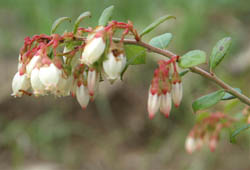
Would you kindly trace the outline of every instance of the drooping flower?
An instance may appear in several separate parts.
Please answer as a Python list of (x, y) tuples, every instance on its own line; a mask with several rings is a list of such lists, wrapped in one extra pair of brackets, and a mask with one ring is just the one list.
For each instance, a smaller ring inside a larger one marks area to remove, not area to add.
[(89, 102), (89, 95), (88, 88), (82, 84), (80, 85), (81, 86), (77, 85), (76, 90), (76, 97), (79, 104), (81, 105), (82, 109), (86, 109), (87, 106)]
[(87, 82), (87, 86), (89, 91), (89, 95), (92, 97), (93, 97), (96, 90), (98, 86), (99, 81), (99, 77), (98, 74), (95, 69), (89, 69), (88, 73)]
[(159, 110), (161, 101), (161, 97), (156, 93), (152, 93), (151, 87), (150, 87), (148, 96), (148, 100), (147, 107), (149, 115), (149, 118), (152, 119), (158, 110)]
[(26, 74), (21, 74), (18, 72), (17, 72), (14, 77), (12, 81), (12, 89), (13, 91), (12, 96), (19, 97), (21, 97), (23, 94), (22, 90), (23, 91), (27, 91), (30, 87), (30, 82)]
[(100, 29), (99, 31), (91, 34), (89, 36), (87, 39), (87, 42), (82, 54), (81, 59), (80, 59), (82, 64), (83, 63), (89, 66), (96, 62), (101, 56), (102, 55), (104, 51), (106, 46), (104, 37), (104, 33), (103, 29), (97, 28)]
[(126, 65), (126, 58), (123, 52), (119, 53), (121, 52), (116, 53), (115, 51), (111, 51), (107, 56), (107, 58), (103, 63), (103, 67), (104, 71), (106, 74), (108, 79), (112, 81), (116, 80), (116, 79), (120, 78), (121, 73)]
[(174, 72), (173, 74), (172, 83), (172, 90), (171, 90), (173, 102), (176, 107), (178, 107), (180, 104), (182, 99), (183, 91), (182, 83), (179, 75), (178, 72)]
[(31, 83), (31, 86), (33, 90), (33, 92), (35, 96), (39, 96), (42, 95), (42, 96), (46, 94), (45, 87), (41, 81), (40, 82), (39, 73), (40, 72), (39, 68), (34, 68), (31, 73), (30, 79)]
[(192, 136), (188, 136), (185, 142), (185, 147), (187, 152), (191, 154), (192, 153), (197, 149), (197, 144), (195, 143), (197, 143), (194, 137)]
[(31, 60), (29, 62), (26, 67), (26, 72), (28, 77), (32, 76), (31, 75), (32, 70), (34, 69), (37, 63), (41, 57), (38, 55), (34, 55), (36, 56), (33, 56)]
[(62, 70), (56, 67), (55, 64), (51, 63), (49, 65), (45, 65), (40, 68), (39, 75), (40, 80), (43, 84), (44, 85), (46, 90), (55, 90), (61, 77), (62, 71)]
[(166, 117), (169, 117), (171, 109), (172, 103), (171, 99), (171, 95), (168, 91), (167, 93), (161, 95), (161, 99), (160, 110)]

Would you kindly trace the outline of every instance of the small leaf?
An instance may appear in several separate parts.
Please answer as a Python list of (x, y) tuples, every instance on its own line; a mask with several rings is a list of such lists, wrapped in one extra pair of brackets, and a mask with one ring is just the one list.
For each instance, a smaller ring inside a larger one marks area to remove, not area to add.
[(212, 53), (210, 57), (210, 71), (212, 71), (223, 59), (229, 50), (229, 49), (231, 45), (231, 37), (226, 37), (222, 39), (217, 42), (212, 51)]
[(154, 22), (148, 26), (140, 33), (140, 37), (141, 37), (150, 32), (162, 23), (167, 20), (172, 18), (175, 19), (176, 19), (176, 17), (171, 15), (167, 15), (163, 16), (158, 19)]
[(71, 18), (67, 17), (60, 17), (62, 18), (58, 18), (53, 24), (51, 30), (51, 34), (54, 34), (59, 25), (64, 21), (65, 21), (69, 20), (67, 21), (71, 22)]
[(167, 33), (163, 34), (159, 36), (155, 37), (152, 39), (151, 40), (149, 43), (151, 45), (158, 48), (162, 49), (166, 49), (172, 38), (172, 34), (170, 33)]
[(146, 60), (145, 57), (146, 59), (146, 52), (145, 48), (139, 46), (133, 45), (125, 45), (125, 52), (127, 60), (127, 64), (130, 65), (145, 64)]
[(250, 124), (246, 124), (241, 127), (237, 129), (231, 134), (230, 138), (230, 142), (232, 143), (236, 143), (236, 136), (243, 131), (248, 129), (249, 127), (250, 129)]
[(109, 7), (105, 9), (104, 10), (100, 18), (99, 19), (98, 24), (104, 26), (108, 25), (107, 24), (110, 20), (111, 19), (114, 8), (113, 4), (112, 6)]
[(204, 51), (198, 50), (192, 50), (180, 57), (179, 64), (179, 66), (183, 68), (187, 68), (195, 66), (206, 62), (206, 53)]
[[(236, 98), (236, 97), (231, 94), (227, 92), (226, 92), (223, 98), (221, 99), (224, 100), (230, 100)], [(233, 88), (240, 93), (242, 93), (241, 89), (237, 88)]]
[(185, 75), (190, 71), (188, 70), (183, 70), (183, 71), (178, 74), (181, 76), (181, 77)]
[(201, 97), (194, 101), (192, 105), (193, 111), (196, 112), (199, 110), (207, 109), (208, 108), (214, 105), (220, 101), (225, 94), (225, 91), (223, 90), (218, 90), (218, 91), (211, 93), (207, 95)]
[(84, 18), (89, 17), (90, 18), (91, 17), (91, 13), (88, 11), (87, 11), (83, 13), (76, 19), (74, 26), (74, 31), (73, 29), (74, 35), (76, 33), (80, 23)]

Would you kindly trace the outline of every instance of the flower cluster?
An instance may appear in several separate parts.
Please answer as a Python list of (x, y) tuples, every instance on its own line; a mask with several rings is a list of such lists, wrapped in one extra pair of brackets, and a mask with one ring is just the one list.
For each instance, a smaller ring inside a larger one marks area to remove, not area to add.
[(234, 119), (228, 115), (224, 114), (220, 112), (216, 112), (211, 114), (196, 124), (190, 132), (186, 139), (185, 146), (187, 152), (191, 154), (195, 151), (200, 149), (203, 145), (207, 144), (212, 152), (215, 150), (219, 139), (219, 135), (222, 129), (230, 127), (235, 120), (236, 119)]
[[(77, 100), (83, 109), (87, 107), (89, 100), (93, 100), (99, 85), (100, 78), (104, 77), (112, 82), (120, 78), (122, 72), (126, 65), (127, 59), (124, 51), (123, 38), (131, 31), (137, 38), (138, 36), (131, 22), (127, 23), (112, 21), (106, 27), (102, 26), (99, 26), (94, 29), (90, 28), (79, 28), (75, 34), (72, 32), (65, 32), (62, 36), (58, 34), (46, 35), (43, 34), (25, 38), (24, 45), (20, 52), (18, 66), (18, 70), (14, 77), (12, 82), (13, 96), (20, 97), (24, 94), (30, 95), (41, 96), (52, 94), (59, 97), (71, 95), (76, 97)], [(113, 42), (112, 36), (116, 29), (124, 29), (120, 42)], [(63, 48), (63, 53), (59, 52), (60, 48)], [(85, 38), (84, 36), (85, 32), (89, 35)]]
[[(172, 105), (172, 99), (174, 104), (177, 108), (179, 106), (182, 99), (182, 84), (180, 76), (177, 69), (176, 61), (178, 60), (179, 56), (175, 56), (168, 60), (169, 61), (160, 60), (158, 63), (159, 67), (155, 70), (153, 79), (152, 80), (149, 90), (148, 99), (148, 108), (149, 118), (152, 119), (159, 109), (166, 117), (169, 117)], [(173, 70), (171, 74), (170, 73), (172, 67), (174, 69)]]

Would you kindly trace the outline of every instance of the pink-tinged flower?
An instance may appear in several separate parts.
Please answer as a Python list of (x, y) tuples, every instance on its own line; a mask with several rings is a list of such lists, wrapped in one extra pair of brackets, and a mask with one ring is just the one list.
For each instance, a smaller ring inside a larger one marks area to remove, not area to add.
[(20, 70), (23, 64), (22, 65), (21, 56), (19, 53), (18, 61), (18, 65), (17, 69)]
[(87, 39), (87, 43), (84, 49), (80, 60), (81, 60), (82, 65), (83, 63), (89, 66), (91, 65), (99, 59), (103, 53), (105, 49), (106, 45), (104, 40), (104, 36), (102, 32), (103, 31), (100, 31), (94, 34), (92, 33)]
[(23, 94), (22, 90), (25, 91), (27, 91), (30, 87), (30, 82), (26, 74), (19, 75), (21, 74), (18, 72), (17, 72), (14, 77), (12, 81), (12, 89), (13, 91), (12, 96), (19, 97), (21, 97)]
[(38, 55), (34, 55), (36, 56), (33, 56), (31, 60), (29, 62), (26, 67), (26, 72), (28, 77), (32, 76), (31, 75), (32, 70), (34, 69), (36, 65), (40, 58), (40, 56)]
[(89, 97), (88, 88), (82, 84), (81, 85), (76, 87), (76, 97), (79, 104), (81, 105), (82, 109), (86, 109), (87, 106), (89, 102)]
[(148, 102), (147, 107), (148, 109), (149, 117), (151, 120), (159, 109), (160, 105), (160, 98), (161, 100), (160, 96), (157, 95), (159, 94), (155, 93), (156, 94), (151, 93), (151, 90), (149, 90)]
[(160, 111), (168, 118), (171, 110), (172, 101), (171, 100), (171, 95), (168, 91), (166, 94), (162, 94), (161, 97)]
[(31, 82), (31, 86), (33, 90), (33, 92), (35, 96), (39, 96), (42, 95), (42, 96), (46, 94), (45, 87), (40, 80), (39, 75), (39, 71), (41, 71), (37, 68), (34, 68), (31, 73), (30, 80)]
[(209, 141), (209, 147), (211, 152), (214, 152), (216, 148), (218, 142), (218, 138), (215, 136), (211, 136), (210, 140)]
[(194, 152), (197, 148), (197, 146), (195, 138), (191, 136), (189, 136), (186, 138), (185, 145), (186, 151), (190, 154)]
[(89, 69), (88, 73), (87, 82), (87, 86), (89, 91), (89, 95), (92, 97), (93, 97), (96, 90), (98, 86), (99, 81), (98, 74), (95, 69)]
[(121, 73), (123, 70), (126, 64), (126, 58), (124, 54), (125, 53), (120, 53), (120, 54), (116, 56), (113, 52), (111, 52), (107, 55), (107, 59), (103, 62), (103, 67), (104, 71), (106, 74), (108, 79), (112, 81), (116, 80), (116, 79), (120, 78)]
[(55, 90), (57, 86), (62, 74), (62, 70), (57, 68), (52, 62), (49, 66), (45, 65), (44, 66), (40, 68), (39, 75), (40, 80), (45, 87), (46, 90)]
[(182, 99), (183, 89), (182, 84), (181, 82), (177, 82), (174, 84), (172, 84), (172, 91), (171, 89), (172, 97), (173, 101), (175, 106), (177, 107), (179, 106)]

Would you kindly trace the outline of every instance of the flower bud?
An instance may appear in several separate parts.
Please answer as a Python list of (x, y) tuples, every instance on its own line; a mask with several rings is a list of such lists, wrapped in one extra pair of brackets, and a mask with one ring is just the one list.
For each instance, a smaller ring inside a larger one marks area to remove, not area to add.
[(172, 85), (172, 91), (171, 89), (172, 97), (173, 101), (176, 107), (177, 107), (179, 106), (182, 99), (182, 95), (183, 91), (182, 83), (180, 82), (176, 82), (176, 83)]
[(148, 102), (147, 107), (148, 109), (149, 117), (151, 120), (159, 109), (160, 105), (160, 98), (161, 100), (160, 96), (157, 95), (159, 94), (155, 93), (156, 94), (151, 93), (151, 90), (149, 90)]
[(103, 63), (103, 67), (104, 71), (106, 74), (108, 79), (112, 81), (116, 80), (116, 79), (120, 78), (121, 73), (123, 70), (126, 64), (126, 58), (124, 54), (125, 53), (119, 53), (117, 56), (114, 52), (110, 52), (107, 56), (107, 58)]
[(88, 73), (87, 82), (87, 86), (89, 91), (89, 95), (93, 97), (96, 90), (99, 82), (98, 75), (98, 74), (95, 69), (89, 69)]
[(81, 85), (76, 87), (76, 96), (77, 100), (81, 106), (83, 108), (81, 109), (86, 109), (87, 106), (89, 102), (89, 99), (88, 88), (82, 84)]
[(26, 74), (19, 75), (21, 74), (18, 72), (17, 72), (14, 77), (12, 81), (12, 89), (13, 91), (12, 96), (19, 97), (21, 97), (23, 93), (24, 92), (19, 91), (21, 90), (25, 91), (29, 89), (30, 87), (30, 82)]
[(93, 36), (91, 33), (91, 38), (87, 38), (87, 43), (82, 54), (81, 59), (81, 63), (83, 63), (89, 66), (91, 65), (99, 59), (103, 53), (105, 49), (106, 45), (104, 39), (104, 35), (100, 35), (96, 36), (98, 34), (104, 34), (100, 32), (98, 32)]
[(32, 73), (33, 68), (35, 68), (37, 62), (40, 58), (40, 56), (36, 55), (34, 56), (33, 56), (31, 60), (29, 62), (26, 67), (26, 72), (28, 77), (32, 76), (31, 75), (31, 71)]
[(45, 65), (44, 66), (40, 68), (39, 75), (40, 80), (44, 86), (45, 86), (46, 90), (52, 90), (56, 89), (58, 83), (60, 79), (62, 73), (61, 69), (58, 69), (52, 62), (49, 66)]
[(189, 135), (186, 139), (185, 144), (186, 151), (190, 154), (194, 152), (196, 150), (197, 146), (196, 145), (196, 141), (194, 137), (190, 136)]
[(168, 118), (170, 113), (172, 103), (171, 99), (171, 95), (168, 91), (166, 94), (162, 94), (161, 97), (160, 111)]

